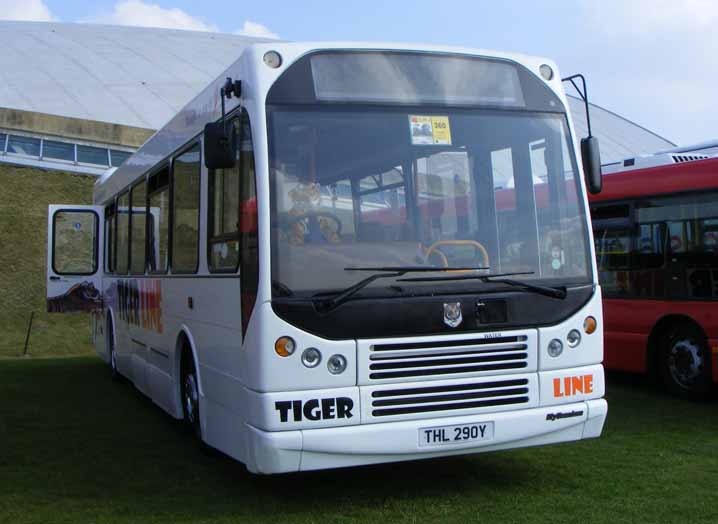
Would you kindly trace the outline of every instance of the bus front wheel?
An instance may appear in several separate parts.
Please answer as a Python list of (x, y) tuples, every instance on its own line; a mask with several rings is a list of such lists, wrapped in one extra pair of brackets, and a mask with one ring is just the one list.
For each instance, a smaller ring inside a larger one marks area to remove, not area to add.
[(709, 394), (712, 386), (710, 352), (705, 336), (699, 328), (689, 323), (679, 323), (670, 327), (661, 339), (660, 348), (660, 370), (663, 381), (671, 392), (683, 397), (697, 400), (706, 398)]

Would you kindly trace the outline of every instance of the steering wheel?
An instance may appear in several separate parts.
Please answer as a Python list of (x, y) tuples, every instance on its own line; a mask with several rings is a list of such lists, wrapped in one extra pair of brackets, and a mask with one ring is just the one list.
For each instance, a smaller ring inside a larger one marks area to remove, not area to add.
[(488, 252), (482, 244), (473, 240), (440, 240), (431, 245), (426, 251), (425, 254), (426, 260), (435, 251), (440, 257), (444, 267), (449, 267), (449, 263), (448, 258), (445, 253), (443, 253), (439, 246), (446, 245), (468, 245), (474, 247), (475, 251), (480, 254), (483, 261), (483, 267), (490, 267)]
[(341, 235), (342, 229), (342, 223), (339, 217), (332, 213), (324, 211), (310, 211), (297, 215), (288, 215), (286, 226), (290, 227), (294, 224), (309, 218), (319, 218), (324, 217), (333, 220), (336, 224), (336, 228), (335, 232), (338, 237)]

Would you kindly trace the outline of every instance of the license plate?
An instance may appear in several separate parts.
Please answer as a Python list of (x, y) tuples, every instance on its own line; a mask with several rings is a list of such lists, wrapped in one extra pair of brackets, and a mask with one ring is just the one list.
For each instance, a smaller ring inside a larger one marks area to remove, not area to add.
[(458, 444), (470, 442), (493, 440), (494, 431), (494, 422), (484, 422), (478, 423), (422, 428), (419, 429), (419, 446), (436, 446)]

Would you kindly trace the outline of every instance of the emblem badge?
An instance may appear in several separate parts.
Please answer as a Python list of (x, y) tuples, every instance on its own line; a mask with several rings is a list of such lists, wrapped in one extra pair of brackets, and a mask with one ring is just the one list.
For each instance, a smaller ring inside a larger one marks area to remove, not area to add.
[(463, 319), (462, 317), (461, 302), (455, 302), (453, 303), (444, 303), (444, 322), (448, 327), (454, 328), (460, 325)]

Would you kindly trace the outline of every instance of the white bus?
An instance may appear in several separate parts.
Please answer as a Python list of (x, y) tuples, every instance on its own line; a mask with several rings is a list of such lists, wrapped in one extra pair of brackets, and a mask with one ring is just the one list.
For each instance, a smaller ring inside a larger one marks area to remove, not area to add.
[(444, 47), (279, 42), (248, 44), (234, 64), (152, 137), (124, 165), (96, 182), (93, 206), (50, 206), (48, 228), (48, 300), (51, 311), (90, 310), (95, 348), (116, 375), (122, 375), (169, 414), (192, 427), (198, 439), (240, 461), (253, 473), (280, 473), (472, 453), (599, 437), (605, 420), (601, 297), (587, 212), (586, 188), (597, 185), (591, 143), (582, 144), (586, 178), (557, 67), (548, 60), (504, 53)]

